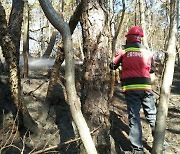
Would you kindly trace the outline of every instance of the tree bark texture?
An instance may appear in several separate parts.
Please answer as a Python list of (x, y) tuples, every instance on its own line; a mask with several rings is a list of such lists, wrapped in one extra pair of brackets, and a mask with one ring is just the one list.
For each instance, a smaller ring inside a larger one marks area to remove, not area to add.
[[(15, 45), (16, 49), (16, 51), (19, 51), (15, 53), (18, 55), (15, 57), (19, 58), (19, 54), (20, 42), (21, 34), (21, 30), (23, 19), (23, 13), (24, 1), (22, 0), (12, 0), (12, 7), (9, 20), (8, 27), (8, 31), (11, 36), (12, 40)], [(19, 63), (19, 62), (20, 61), (16, 62)], [(19, 60), (18, 58), (17, 60)]]
[(64, 49), (65, 53), (65, 73), (66, 85), (67, 97), (73, 119), (78, 129), (80, 136), (85, 147), (87, 153), (90, 154), (96, 154), (97, 152), (94, 144), (88, 127), (81, 111), (81, 103), (77, 95), (76, 89), (75, 86), (75, 70), (74, 61), (73, 57), (74, 57), (72, 46), (72, 41), (70, 29), (68, 24), (65, 22), (63, 20), (55, 11), (50, 2), (50, 1), (39, 0), (41, 6), (46, 16), (53, 26), (58, 29), (62, 36)]
[[(18, 118), (18, 125), (19, 127), (24, 129), (24, 128), (31, 131), (35, 133), (37, 132), (37, 125), (30, 115), (26, 107), (22, 102), (21, 97), (21, 84), (19, 68), (18, 64), (19, 60), (19, 54), (16, 52), (20, 52), (19, 51), (18, 45), (19, 43), (15, 41), (19, 41), (20, 43), (20, 35), (21, 31), (20, 29), (19, 33), (15, 30), (16, 32), (14, 33), (18, 33), (16, 37), (15, 35), (11, 36), (8, 32), (7, 23), (5, 16), (6, 17), (4, 8), (3, 7), (0, 2), (0, 43), (2, 48), (3, 54), (5, 58), (8, 65), (9, 71), (9, 81), (10, 83), (12, 96), (14, 104), (17, 110)], [(18, 8), (22, 8), (23, 7), (21, 1), (18, 6), (17, 4), (15, 5), (20, 7)], [(12, 28), (17, 27), (22, 24), (14, 25), (12, 22)], [(15, 18), (14, 20), (22, 21), (21, 19)], [(11, 33), (13, 33), (13, 30), (11, 30)], [(14, 10), (11, 11), (15, 13), (17, 12), (12, 11)], [(9, 19), (12, 21), (13, 21), (13, 19)], [(15, 17), (19, 17), (18, 16), (15, 16)], [(17, 9), (16, 7), (15, 11)], [(14, 17), (12, 16), (11, 16), (12, 18)], [(22, 17), (23, 16), (19, 16), (20, 17)]]
[(110, 50), (108, 45), (109, 31), (107, 18), (106, 14), (101, 6), (98, 1), (84, 1), (82, 17), (81, 21), (83, 30), (84, 49), (85, 61), (85, 87), (84, 91), (86, 92), (85, 97), (86, 95), (83, 106), (85, 117), (91, 130), (96, 129), (94, 128), (101, 127), (94, 135), (94, 140), (99, 153), (103, 153), (104, 154), (108, 153), (110, 149), (108, 132), (110, 127), (109, 118), (108, 100), (109, 86), (110, 72), (108, 67), (108, 63), (110, 55)]
[(166, 54), (166, 59), (165, 70), (163, 75), (163, 79), (160, 94), (160, 100), (158, 106), (157, 120), (156, 123), (155, 133), (152, 151), (153, 154), (159, 154), (163, 153), (163, 145), (165, 137), (166, 121), (167, 116), (168, 112), (168, 106), (171, 88), (172, 83), (173, 79), (174, 69), (175, 65), (176, 47), (175, 42), (176, 44), (177, 25), (177, 4), (178, 0), (171, 0), (171, 4), (170, 2), (171, 8), (171, 15), (170, 13), (171, 24), (169, 34), (170, 32), (170, 37), (169, 39), (168, 46)]

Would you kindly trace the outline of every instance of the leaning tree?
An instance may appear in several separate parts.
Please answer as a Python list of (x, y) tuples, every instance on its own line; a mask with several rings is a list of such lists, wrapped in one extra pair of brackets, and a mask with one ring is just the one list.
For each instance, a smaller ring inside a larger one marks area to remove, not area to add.
[(163, 79), (160, 91), (160, 99), (158, 105), (158, 109), (156, 125), (154, 139), (152, 150), (152, 153), (155, 154), (159, 154), (163, 152), (163, 146), (165, 137), (166, 121), (167, 116), (168, 112), (168, 106), (171, 88), (172, 83), (173, 79), (174, 69), (175, 65), (176, 49), (177, 21), (177, 12), (178, 0), (171, 0), (170, 3), (170, 20), (169, 39), (166, 53), (165, 60), (165, 69), (163, 75)]

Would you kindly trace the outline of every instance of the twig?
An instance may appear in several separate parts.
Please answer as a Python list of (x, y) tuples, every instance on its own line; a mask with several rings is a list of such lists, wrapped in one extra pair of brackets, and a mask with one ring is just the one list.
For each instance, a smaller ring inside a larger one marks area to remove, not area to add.
[[(52, 146), (45, 149), (40, 150), (32, 153), (33, 154), (38, 154), (46, 152), (50, 150), (53, 150), (61, 146), (75, 142), (81, 140), (81, 138), (79, 137), (77, 138), (71, 139), (62, 143), (58, 145)], [(97, 130), (101, 128), (103, 124), (102, 124), (96, 128), (92, 131), (91, 130), (90, 134), (94, 134)]]
[(24, 136), (23, 137), (22, 142), (23, 148), (22, 146), (21, 154), (23, 154), (25, 149), (25, 140), (27, 132), (26, 132)]
[(160, 96), (160, 95), (157, 91), (153, 90), (152, 90), (156, 95)]
[(10, 145), (6, 145), (8, 146), (3, 147), (0, 149), (0, 153), (3, 151), (1, 150), (11, 147), (13, 147), (19, 150), (20, 151), (22, 150), (18, 147), (12, 144)]
[(45, 81), (42, 83), (36, 88), (28, 93), (27, 94), (27, 95), (31, 95), (32, 94), (37, 90), (45, 83), (47, 82)]
[(38, 154), (46, 152), (50, 150), (52, 150), (58, 148), (58, 145), (54, 145), (56, 146), (52, 146), (43, 150), (40, 150), (36, 152), (31, 153), (33, 154)]
[(54, 136), (58, 133), (59, 133), (59, 130), (57, 131), (53, 134), (54, 135), (50, 137), (44, 146), (43, 149), (45, 149), (45, 148), (49, 142), (52, 138)]

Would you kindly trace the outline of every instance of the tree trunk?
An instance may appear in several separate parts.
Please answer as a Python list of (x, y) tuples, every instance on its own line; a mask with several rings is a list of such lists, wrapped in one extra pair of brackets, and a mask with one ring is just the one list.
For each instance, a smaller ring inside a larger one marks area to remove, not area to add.
[(144, 45), (148, 48), (149, 48), (147, 36), (146, 25), (145, 17), (145, 13), (144, 0), (139, 0), (139, 6), (140, 10), (138, 11), (140, 11), (141, 23), (144, 34), (143, 41)]
[(101, 6), (98, 1), (84, 1), (82, 18), (81, 20), (83, 31), (84, 48), (85, 60), (85, 87), (84, 91), (86, 92), (85, 97), (86, 95), (83, 106), (85, 116), (89, 126), (91, 130), (99, 128), (94, 135), (94, 141), (98, 150), (98, 153), (102, 153), (104, 154), (109, 153), (110, 149), (109, 137), (108, 132), (110, 128), (109, 117), (108, 99), (110, 76), (108, 65), (109, 58), (111, 53), (108, 45), (109, 31), (108, 23), (106, 14), (104, 11), (104, 6)]
[[(51, 72), (51, 75), (49, 83), (48, 88), (47, 94), (45, 102), (47, 107), (47, 110), (50, 110), (48, 109), (51, 104), (51, 99), (53, 91), (54, 88), (57, 83), (57, 80), (59, 75), (59, 71), (60, 67), (64, 60), (64, 51), (63, 47), (59, 47), (59, 51), (58, 49), (57, 54), (56, 56), (54, 65)], [(69, 25), (71, 33), (72, 34), (80, 18), (80, 16), (82, 12), (82, 2), (80, 2), (75, 11), (71, 17), (70, 22), (69, 20)], [(61, 44), (60, 46), (62, 46)], [(65, 93), (64, 95), (66, 95)]]
[[(113, 25), (114, 19), (112, 19), (112, 23), (109, 25), (111, 25), (112, 41), (112, 52), (113, 58), (116, 52), (116, 49), (117, 39), (122, 27), (123, 20), (125, 15), (125, 2), (126, 1), (122, 0), (123, 7), (122, 14), (120, 21), (116, 24), (118, 28), (117, 27), (116, 31), (114, 26), (116, 25)], [(110, 89), (111, 89), (109, 97), (112, 98), (114, 93), (114, 88), (116, 80), (116, 78), (119, 83), (120, 81), (120, 77), (119, 75), (120, 73), (118, 69), (116, 70), (111, 70), (111, 85)], [(114, 36), (112, 32), (113, 31), (114, 31), (115, 30)], [(113, 11), (110, 11), (114, 13), (114, 9)], [(110, 2), (113, 3), (113, 2), (114, 1)], [(113, 14), (112, 16), (114, 16)]]
[(124, 18), (125, 14), (125, 0), (122, 0), (123, 8), (121, 17), (120, 21), (116, 24), (118, 26), (115, 26), (119, 28), (116, 28), (115, 34), (113, 38), (112, 45), (113, 56), (115, 54), (117, 41), (118, 36), (121, 31)]
[(166, 62), (165, 71), (163, 76), (163, 80), (160, 93), (160, 100), (158, 106), (157, 120), (156, 123), (155, 133), (152, 151), (153, 154), (161, 154), (163, 151), (163, 145), (165, 137), (166, 122), (166, 118), (168, 113), (168, 106), (170, 94), (171, 86), (172, 84), (174, 71), (175, 63), (176, 50), (175, 46), (177, 30), (177, 17), (176, 19), (177, 11), (177, 4), (178, 0), (171, 0), (170, 6), (171, 4), (170, 15), (170, 22), (171, 20), (170, 29), (170, 36), (169, 40), (168, 45), (166, 56)]
[(29, 8), (28, 1), (26, 0), (24, 2), (24, 23), (23, 21), (24, 26), (24, 30), (23, 43), (23, 51), (24, 67), (24, 77), (28, 78), (26, 77), (28, 77), (29, 69), (28, 63), (29, 47)]
[(20, 54), (19, 50), (20, 46), (21, 30), (23, 18), (23, 10), (24, 4), (23, 0), (13, 0), (12, 3), (12, 7), (9, 19), (8, 27), (8, 31), (11, 36), (11, 38), (16, 48), (16, 51), (17, 63), (19, 63), (19, 52)]
[(54, 65), (50, 73), (51, 73), (50, 81), (49, 82), (48, 89), (45, 101), (45, 105), (47, 110), (47, 115), (49, 112), (49, 107), (51, 106), (51, 102), (54, 100), (51, 100), (55, 98), (52, 98), (52, 94), (55, 86), (56, 86), (59, 75), (59, 73), (60, 67), (64, 60), (64, 50), (61, 48), (60, 47), (57, 53)]
[(56, 39), (58, 32), (56, 31), (54, 31), (51, 36), (50, 41), (46, 50), (42, 57), (45, 58), (49, 58), (52, 52)]
[(96, 148), (95, 147), (88, 127), (81, 111), (81, 103), (77, 95), (77, 93), (75, 87), (75, 70), (74, 61), (73, 57), (74, 57), (72, 46), (72, 41), (70, 29), (68, 24), (64, 22), (62, 18), (56, 13), (50, 2), (50, 1), (39, 0), (41, 6), (46, 16), (54, 27), (58, 29), (58, 30), (62, 35), (63, 42), (65, 54), (65, 71), (66, 85), (67, 97), (73, 119), (78, 129), (80, 136), (85, 147), (87, 153), (90, 154), (97, 154)]
[[(10, 20), (11, 26), (12, 28), (10, 32), (11, 32), (12, 36), (8, 33), (7, 24), (7, 22), (5, 16), (5, 11), (3, 7), (0, 2), (0, 27), (0, 34), (1, 38), (0, 39), (0, 43), (2, 48), (3, 54), (5, 58), (9, 68), (9, 73), (10, 79), (9, 77), (11, 87), (11, 91), (14, 104), (16, 108), (16, 113), (18, 116), (18, 123), (19, 129), (23, 128), (24, 129), (29, 130), (28, 129), (34, 133), (36, 133), (38, 128), (37, 129), (37, 125), (30, 115), (26, 107), (22, 102), (21, 93), (21, 83), (19, 69), (18, 62), (19, 64), (19, 45), (18, 40), (20, 43), (20, 38), (21, 28), (19, 32), (16, 30), (22, 25), (18, 22), (17, 25), (11, 21), (22, 21), (21, 16), (22, 18), (22, 10), (23, 6), (22, 5), (22, 1), (18, 1), (14, 2), (13, 0), (13, 4), (17, 4), (13, 7), (11, 14), (11, 18)], [(17, 15), (16, 12), (17, 10), (21, 12), (21, 14)], [(20, 18), (20, 19), (17, 18), (21, 17)], [(19, 27), (16, 29), (17, 28), (14, 27)], [(22, 133), (21, 130), (20, 133)], [(13, 37), (13, 42), (12, 40)]]

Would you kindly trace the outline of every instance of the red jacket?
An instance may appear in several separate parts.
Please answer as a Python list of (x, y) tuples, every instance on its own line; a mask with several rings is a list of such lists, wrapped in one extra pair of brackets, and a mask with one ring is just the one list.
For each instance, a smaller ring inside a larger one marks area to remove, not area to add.
[(132, 90), (151, 90), (151, 84), (150, 73), (153, 73), (154, 71), (155, 70), (153, 57), (151, 52), (146, 49), (142, 44), (138, 43), (133, 43), (126, 45), (124, 50), (120, 50), (118, 53), (118, 54), (113, 61), (113, 64), (116, 65), (122, 64), (122, 77), (121, 75), (122, 83), (122, 88), (123, 92), (129, 91)]

